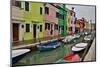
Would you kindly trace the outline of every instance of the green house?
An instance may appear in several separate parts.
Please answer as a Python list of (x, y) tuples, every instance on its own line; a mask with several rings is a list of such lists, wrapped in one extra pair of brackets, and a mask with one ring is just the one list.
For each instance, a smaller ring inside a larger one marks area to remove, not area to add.
[(62, 36), (66, 36), (67, 32), (67, 20), (66, 19), (67, 13), (65, 5), (63, 3), (63, 6), (59, 8), (59, 13), (60, 15), (58, 25), (59, 23), (59, 34)]

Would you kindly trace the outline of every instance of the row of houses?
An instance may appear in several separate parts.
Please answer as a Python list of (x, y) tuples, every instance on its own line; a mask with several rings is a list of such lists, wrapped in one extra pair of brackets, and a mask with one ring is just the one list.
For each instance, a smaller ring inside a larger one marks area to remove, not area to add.
[(12, 12), (12, 16), (11, 19), (13, 30), (13, 35), (12, 33), (13, 37), (13, 41), (18, 41), (29, 40), (39, 38), (53, 37), (60, 36), (65, 36), (66, 34), (66, 25), (67, 27), (66, 21), (66, 17), (67, 11), (65, 9), (65, 5), (63, 4), (54, 4), (46, 3), (42, 3), (26, 2), (28, 1), (24, 2), (18, 1), (13, 0), (12, 3), (12, 7), (11, 5), (12, 10), (11, 14)]
[[(20, 1), (12, 0), (11, 11), (12, 16), (11, 17), (12, 33), (13, 31), (12, 35), (13, 35), (12, 39), (14, 40), (12, 40), (13, 42), (20, 41), (29, 40), (41, 38), (45, 38), (56, 37), (60, 36), (63, 37), (67, 35), (68, 34), (72, 34), (77, 33), (81, 31), (84, 31), (80, 29), (84, 28), (84, 26), (80, 26), (84, 24), (84, 19), (80, 20), (79, 21), (76, 17), (76, 14), (74, 10), (74, 8), (72, 8), (72, 10), (67, 9), (65, 4), (60, 4), (44, 3), (34, 2)], [(79, 22), (82, 21), (81, 23)]]

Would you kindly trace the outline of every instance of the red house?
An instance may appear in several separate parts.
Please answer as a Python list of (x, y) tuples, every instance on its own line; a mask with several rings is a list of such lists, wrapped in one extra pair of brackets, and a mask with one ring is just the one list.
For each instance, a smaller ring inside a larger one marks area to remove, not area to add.
[(80, 24), (80, 32), (84, 32), (85, 22), (84, 18), (80, 19), (79, 18)]

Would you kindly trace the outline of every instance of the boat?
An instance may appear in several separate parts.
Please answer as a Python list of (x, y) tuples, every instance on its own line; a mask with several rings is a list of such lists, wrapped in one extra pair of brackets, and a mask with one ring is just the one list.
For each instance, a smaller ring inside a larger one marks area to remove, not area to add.
[(82, 52), (83, 51), (84, 51), (88, 44), (89, 43), (80, 43), (76, 44), (76, 45), (72, 47), (72, 51), (77, 54), (78, 53)]
[(87, 35), (89, 36), (85, 36), (84, 39), (84, 40), (88, 41), (92, 39), (92, 35)]
[(71, 41), (75, 38), (71, 35), (67, 36), (61, 41), (64, 43), (66, 43)]
[(45, 43), (37, 45), (37, 46), (40, 52), (41, 51), (46, 51), (54, 49), (60, 46), (62, 44), (59, 42), (55, 41), (53, 42)]
[(14, 64), (15, 63), (23, 57), (29, 52), (30, 52), (30, 49), (15, 49), (17, 50), (12, 50), (12, 63)]
[(76, 37), (76, 39), (80, 38), (80, 34), (74, 34), (73, 38), (74, 36), (74, 40)]
[(79, 39), (80, 38), (80, 34), (73, 34), (75, 35), (70, 35), (65, 37), (62, 41), (63, 43), (67, 43), (75, 40), (75, 39)]
[(88, 44), (89, 43), (79, 43), (74, 46), (77, 47), (80, 48), (78, 47), (82, 48), (86, 47)]
[(63, 59), (66, 60), (68, 62), (80, 62), (80, 58), (79, 54), (72, 54), (68, 56), (63, 57), (65, 58)]

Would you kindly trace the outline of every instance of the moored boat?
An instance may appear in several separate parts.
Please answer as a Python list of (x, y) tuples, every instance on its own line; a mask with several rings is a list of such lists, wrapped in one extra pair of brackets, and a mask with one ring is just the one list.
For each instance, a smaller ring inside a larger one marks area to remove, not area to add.
[(40, 51), (46, 51), (54, 49), (60, 46), (62, 44), (59, 42), (55, 41), (53, 42), (45, 43), (37, 45), (37, 46)]
[(72, 51), (75, 53), (79, 53), (83, 51), (84, 51), (88, 44), (86, 43), (80, 43), (76, 44), (76, 45), (72, 47)]
[(29, 52), (30, 52), (30, 49), (15, 49), (17, 50), (12, 50), (12, 63), (14, 64), (15, 63), (23, 57)]

